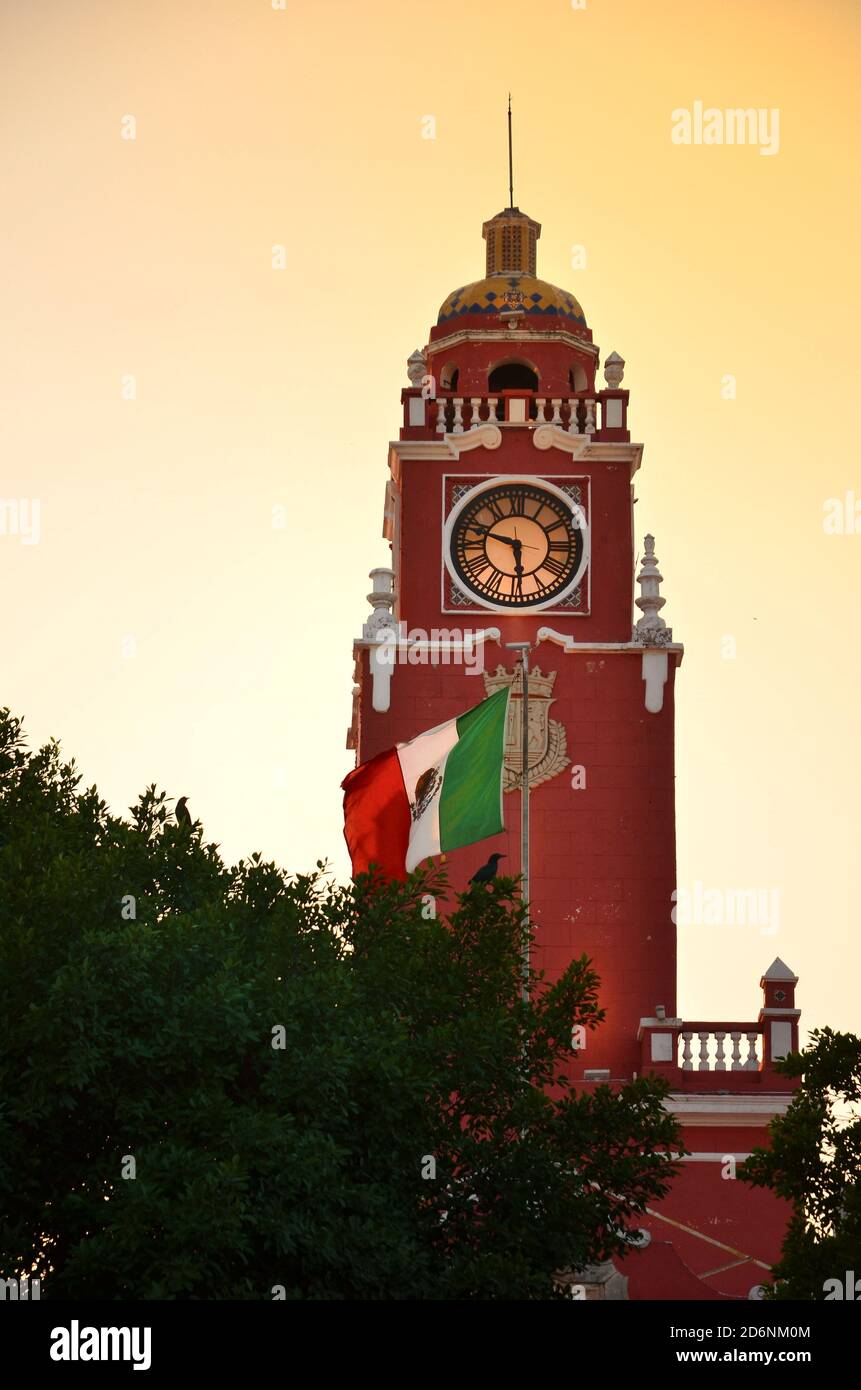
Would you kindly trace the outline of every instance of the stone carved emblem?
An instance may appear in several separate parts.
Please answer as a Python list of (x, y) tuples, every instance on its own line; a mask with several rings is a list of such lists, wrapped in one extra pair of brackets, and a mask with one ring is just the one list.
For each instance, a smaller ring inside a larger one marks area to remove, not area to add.
[[(529, 673), (529, 721), (528, 726), (529, 784), (531, 788), (559, 774), (572, 761), (567, 755), (567, 736), (562, 724), (549, 718), (550, 707), (555, 701), (551, 696), (557, 672), (544, 673), (537, 667)], [(511, 686), (503, 774), (503, 791), (519, 790), (522, 770), (522, 682), (519, 672), (515, 675), (499, 665), (495, 673), (484, 672), (484, 684), (488, 696), (507, 686)]]

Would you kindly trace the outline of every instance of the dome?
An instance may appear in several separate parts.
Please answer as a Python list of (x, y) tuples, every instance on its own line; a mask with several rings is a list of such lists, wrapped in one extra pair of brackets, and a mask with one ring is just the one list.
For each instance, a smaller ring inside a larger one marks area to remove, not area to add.
[(499, 314), (519, 310), (527, 316), (561, 318), (586, 327), (585, 315), (579, 303), (570, 293), (525, 272), (504, 272), (491, 275), (455, 290), (449, 295), (440, 308), (437, 323), (443, 324), (467, 314)]

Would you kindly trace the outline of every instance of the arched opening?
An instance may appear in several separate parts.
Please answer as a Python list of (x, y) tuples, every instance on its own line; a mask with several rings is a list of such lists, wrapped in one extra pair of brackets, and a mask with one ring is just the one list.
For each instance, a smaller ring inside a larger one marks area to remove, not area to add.
[(459, 377), (459, 369), (452, 362), (443, 367), (440, 378), (440, 386), (443, 391), (454, 391), (457, 389)]
[(490, 395), (506, 390), (518, 390), (537, 391), (539, 385), (538, 374), (534, 369), (524, 362), (510, 361), (497, 365), (490, 373), (488, 379), (488, 388)]
[(569, 371), (569, 384), (572, 391), (577, 392), (587, 391), (588, 387), (588, 383), (585, 368), (579, 364), (575, 364)]

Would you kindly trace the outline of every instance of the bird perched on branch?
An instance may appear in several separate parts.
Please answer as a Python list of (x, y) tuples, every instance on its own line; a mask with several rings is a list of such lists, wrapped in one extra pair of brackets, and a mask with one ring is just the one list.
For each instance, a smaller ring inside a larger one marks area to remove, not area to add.
[(192, 820), (189, 812), (187, 808), (187, 798), (184, 796), (177, 801), (175, 808), (175, 817), (178, 825), (182, 825), (190, 829), (192, 825)]
[(493, 881), (496, 876), (498, 863), (500, 859), (507, 856), (500, 853), (493, 853), (485, 864), (481, 866), (471, 878), (469, 883), (487, 883)]

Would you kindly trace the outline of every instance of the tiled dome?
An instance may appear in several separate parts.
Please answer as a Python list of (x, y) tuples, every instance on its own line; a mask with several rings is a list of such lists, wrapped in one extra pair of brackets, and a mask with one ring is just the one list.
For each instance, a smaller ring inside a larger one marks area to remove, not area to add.
[(525, 272), (509, 272), (491, 275), (481, 280), (459, 288), (450, 294), (440, 308), (437, 323), (442, 324), (467, 314), (497, 314), (520, 310), (527, 316), (565, 318), (585, 328), (586, 320), (580, 304), (570, 293)]

